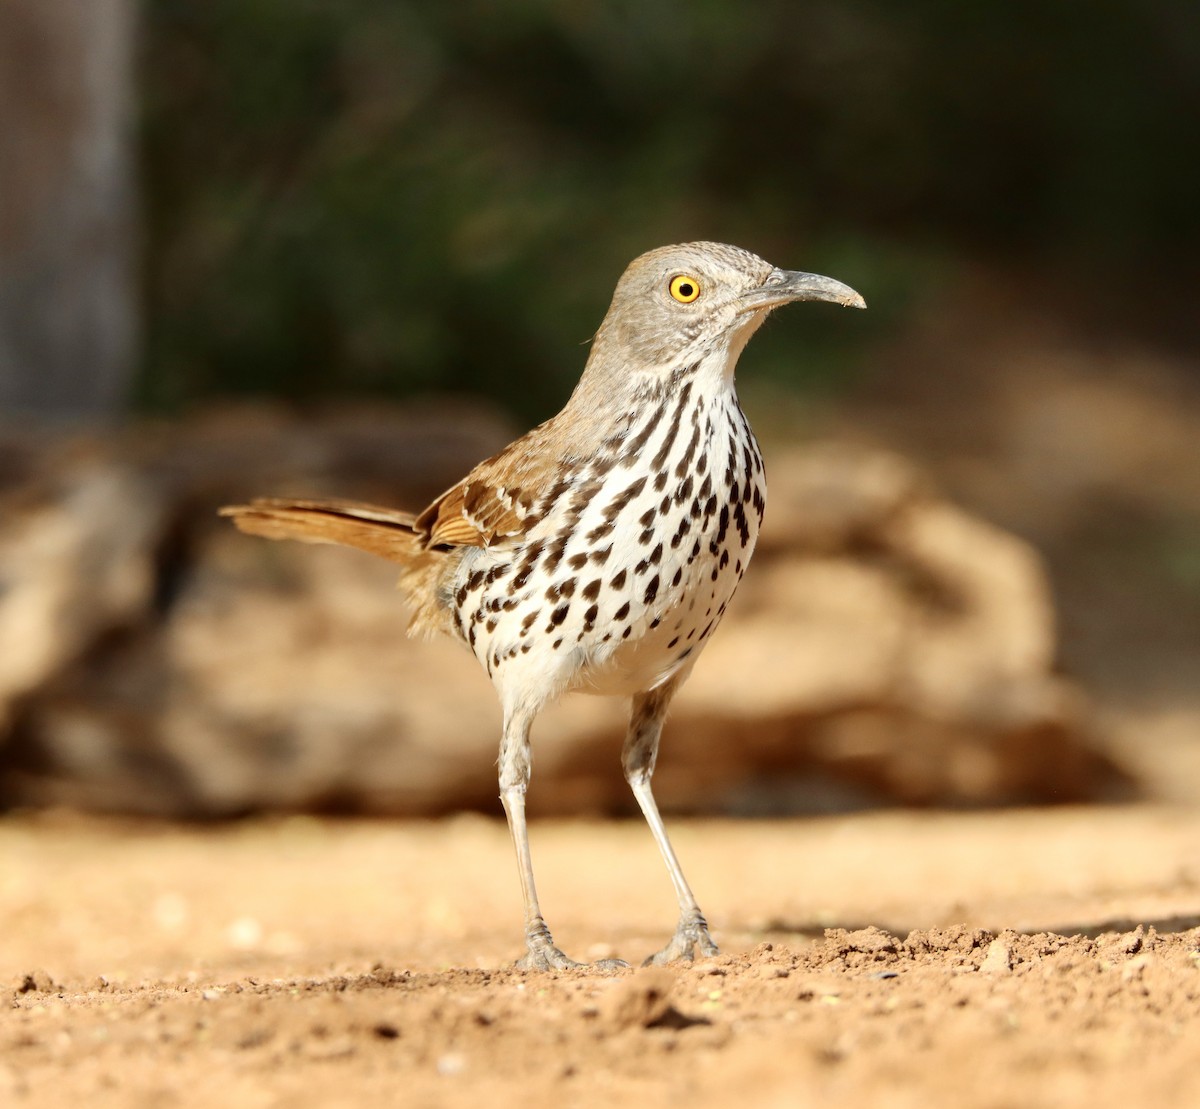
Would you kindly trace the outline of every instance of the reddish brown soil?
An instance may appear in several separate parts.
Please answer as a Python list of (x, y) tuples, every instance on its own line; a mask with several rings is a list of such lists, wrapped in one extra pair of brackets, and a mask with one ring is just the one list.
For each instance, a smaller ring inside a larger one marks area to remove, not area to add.
[[(1133, 808), (949, 816), (896, 814), (773, 823), (692, 822), (677, 827), (677, 845), (726, 954), (670, 969), (523, 974), (506, 966), (519, 951), (517, 882), (503, 825), (474, 817), (419, 825), (295, 819), (192, 830), (50, 816), (0, 822), (0, 981), (11, 1004), (0, 1019), (0, 1104), (178, 1106), (593, 1106), (1197, 1106), (1200, 1096), (1200, 812)], [(541, 824), (532, 831), (544, 905), (562, 947), (582, 959), (614, 954), (637, 961), (662, 943), (674, 922), (669, 888), (646, 832), (635, 824)]]

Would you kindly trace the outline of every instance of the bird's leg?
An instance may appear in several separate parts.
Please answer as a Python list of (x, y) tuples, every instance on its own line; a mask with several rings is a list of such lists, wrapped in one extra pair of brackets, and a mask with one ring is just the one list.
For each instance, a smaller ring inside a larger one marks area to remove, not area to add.
[(556, 947), (539, 907), (532, 866), (525, 812), (525, 796), (531, 772), (530, 728), (533, 720), (528, 714), (506, 714), (499, 758), (499, 781), (501, 798), (516, 851), (522, 890), (527, 953), (517, 964), (522, 969), (559, 969), (580, 966)]
[[(516, 963), (519, 968), (535, 970), (564, 969), (585, 965), (568, 958), (556, 945), (541, 913), (534, 880), (525, 811), (525, 796), (531, 772), (531, 752), (529, 735), (532, 719), (528, 714), (508, 713), (505, 721), (499, 761), (501, 798), (516, 851), (524, 905), (526, 955)], [(629, 965), (619, 960), (609, 958), (594, 965), (600, 969), (612, 969)]]
[(706, 921), (686, 880), (668, 837), (651, 789), (651, 781), (667, 707), (679, 683), (669, 682), (656, 689), (634, 696), (629, 729), (622, 753), (622, 763), (625, 774), (664, 859), (679, 903), (680, 919), (674, 936), (664, 949), (646, 960), (646, 964), (663, 964), (682, 959), (692, 960), (697, 949), (702, 956), (717, 955), (718, 949), (710, 935)]

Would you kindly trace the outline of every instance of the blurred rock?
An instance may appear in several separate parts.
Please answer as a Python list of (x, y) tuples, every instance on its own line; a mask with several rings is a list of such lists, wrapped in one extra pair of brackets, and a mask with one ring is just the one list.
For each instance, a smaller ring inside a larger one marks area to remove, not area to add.
[[(115, 628), (140, 622), (151, 607), (154, 584), (153, 551), (163, 523), (163, 504), (137, 472), (122, 461), (87, 451), (62, 470), (50, 469), (39, 478), (8, 485), (3, 479), (15, 469), (16, 445), (7, 453), (5, 473), (0, 475), (0, 676), (0, 737), (19, 698), (38, 690)], [(26, 464), (37, 448), (28, 443), (22, 452)]]
[(1064, 313), (1062, 305), (1080, 294), (1074, 286), (1032, 278), (1026, 267), (1001, 278), (993, 272), (975, 272), (961, 281), (885, 356), (880, 374), (831, 425), (890, 445), (931, 473), (956, 503), (1033, 542), (1052, 584), (1059, 615), (1057, 657), (1089, 690), (1109, 748), (1155, 797), (1191, 803), (1200, 801), (1200, 433), (1200, 358), (1193, 340), (1169, 344), (1162, 333), (1148, 345), (1096, 325), (1099, 306), (1089, 296)]
[[(469, 805), (494, 810), (498, 709), (487, 679), (460, 645), (409, 641), (392, 567), (352, 551), (251, 541), (214, 517), (216, 505), (262, 492), (334, 494), (419, 506), (504, 442), (508, 431), (490, 418), (437, 411), (343, 410), (312, 420), (254, 408), (222, 413), (75, 452), (41, 445), (8, 473), (54, 472), (52, 482), (0, 475), (4, 514), (0, 530), (0, 779), (9, 803), (62, 803), (162, 815), (223, 816), (261, 808), (326, 808), (432, 814)], [(666, 807), (763, 813), (893, 802), (1003, 803), (1108, 797), (1128, 783), (1097, 751), (1082, 694), (1054, 671), (1054, 614), (1039, 560), (1028, 545), (939, 499), (907, 462), (887, 453), (831, 444), (771, 456), (769, 521), (752, 572), (672, 714), (656, 781)], [(621, 811), (631, 807), (618, 765), (625, 705), (576, 695), (545, 714), (537, 727), (531, 812)]]

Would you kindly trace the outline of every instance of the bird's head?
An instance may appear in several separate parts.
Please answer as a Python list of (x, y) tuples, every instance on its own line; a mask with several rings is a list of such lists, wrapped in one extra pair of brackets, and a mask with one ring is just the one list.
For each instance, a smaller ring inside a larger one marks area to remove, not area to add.
[(695, 242), (658, 248), (635, 259), (620, 278), (610, 307), (596, 337), (597, 349), (592, 357), (619, 358), (625, 370), (668, 372), (682, 365), (717, 357), (731, 370), (745, 343), (773, 308), (793, 301), (820, 300), (865, 309), (862, 295), (841, 282), (816, 274), (778, 269), (749, 251), (721, 243)]

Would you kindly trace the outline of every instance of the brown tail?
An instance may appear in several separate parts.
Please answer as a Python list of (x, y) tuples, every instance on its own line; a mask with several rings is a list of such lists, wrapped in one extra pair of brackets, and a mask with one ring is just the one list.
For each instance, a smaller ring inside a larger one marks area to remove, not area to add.
[(414, 532), (415, 515), (395, 510), (347, 500), (299, 500), (260, 498), (247, 505), (226, 506), (219, 510), (220, 515), (229, 517), (240, 530), (249, 534), (272, 539), (292, 539), (306, 542), (338, 544), (356, 548), (400, 564), (407, 564), (422, 550), (423, 544)]

